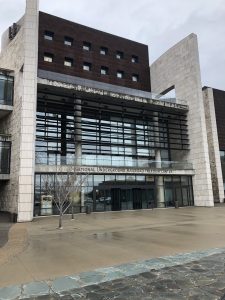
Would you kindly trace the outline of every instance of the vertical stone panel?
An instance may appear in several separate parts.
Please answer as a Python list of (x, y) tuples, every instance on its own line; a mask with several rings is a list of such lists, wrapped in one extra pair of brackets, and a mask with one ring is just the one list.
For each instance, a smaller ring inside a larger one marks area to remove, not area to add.
[(165, 53), (151, 65), (151, 76), (152, 92), (160, 93), (175, 85), (176, 95), (177, 99), (183, 99), (187, 101), (189, 106), (188, 119), (190, 146), (190, 150), (186, 158), (191, 162), (192, 162), (195, 170), (195, 175), (193, 179), (193, 184), (195, 203), (196, 206), (214, 206), (211, 177), (206, 127), (202, 90), (199, 59), (198, 50), (197, 37), (195, 34), (191, 34), (170, 49)]
[(4, 183), (1, 189), (0, 209), (6, 211), (14, 213), (18, 213), (18, 191), (19, 183), (18, 185), (19, 162), (19, 151), (21, 127), (21, 116), (20, 111), (21, 101), (23, 93), (23, 75), (21, 69), (24, 63), (24, 33), (22, 26), (20, 30), (16, 36), (1, 53), (0, 58), (0, 68), (12, 70), (14, 74), (14, 88), (13, 111), (8, 116), (1, 120), (0, 124), (0, 128), (3, 133), (11, 134), (11, 140), (12, 144), (11, 149), (11, 156), (10, 181)]
[(1, 208), (8, 211), (18, 213), (18, 222), (33, 220), (33, 214), (34, 180), (35, 155), (36, 107), (37, 73), (38, 32), (38, 0), (26, 0), (26, 11), (24, 16), (20, 21), (20, 30), (12, 41), (8, 41), (0, 56), (0, 68), (8, 69), (14, 71), (14, 97), (13, 112), (0, 125), (12, 138), (10, 181), (1, 188), (2, 195)]
[(209, 152), (210, 163), (212, 182), (212, 186), (214, 198), (214, 202), (223, 202), (224, 198), (224, 193), (223, 180), (221, 166), (219, 149), (218, 136), (216, 120), (214, 101), (213, 90), (210, 88), (205, 88), (203, 91), (203, 96), (205, 107), (205, 113), (207, 133)]
[[(33, 216), (34, 188), (35, 153), (35, 143), (36, 121), (37, 78), (38, 35), (38, 6), (39, 4), (37, 0), (26, 0), (26, 12), (24, 18), (24, 55), (23, 78), (23, 95), (20, 110), (21, 108), (21, 129), (20, 152), (19, 182), (20, 181), (18, 196), (18, 221), (27, 221), (32, 220)], [(28, 180), (23, 180), (25, 176)], [(20, 180), (22, 176), (23, 181)], [(28, 129), (30, 133), (27, 133)]]

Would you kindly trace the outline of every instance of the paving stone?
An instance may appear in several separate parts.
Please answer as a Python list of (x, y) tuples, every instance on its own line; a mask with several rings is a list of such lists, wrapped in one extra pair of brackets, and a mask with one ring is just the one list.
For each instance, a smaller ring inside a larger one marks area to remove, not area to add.
[(23, 295), (26, 297), (37, 296), (41, 295), (45, 295), (49, 293), (49, 286), (44, 282), (35, 282), (31, 283), (28, 284), (24, 285), (23, 286)]
[(79, 275), (80, 279), (81, 282), (85, 284), (83, 285), (88, 285), (97, 283), (102, 282), (104, 281), (105, 275), (105, 274), (98, 272), (84, 272)]
[(15, 299), (21, 295), (21, 287), (19, 286), (14, 286), (10, 287), (0, 288), (0, 299), (3, 300), (8, 300)]
[[(221, 300), (225, 300), (225, 269), (224, 265), (225, 259), (225, 250), (221, 253), (218, 249), (209, 251), (191, 254), (184, 254), (184, 258), (185, 264), (181, 264), (183, 255), (149, 260), (144, 265), (144, 261), (107, 268), (101, 268), (93, 272), (85, 272), (78, 275), (68, 276), (54, 280), (51, 285), (53, 293), (48, 294), (48, 285), (42, 282), (32, 283), (19, 287), (0, 289), (0, 300), (28, 299), (33, 300), (100, 300), (157, 300), (164, 299), (195, 300)], [(19, 297), (22, 290), (24, 297)], [(207, 256), (203, 257), (204, 252)], [(209, 253), (214, 253), (209, 256)], [(46, 295), (41, 294), (46, 293)]]
[(51, 286), (52, 290), (56, 293), (58, 293), (66, 290), (70, 290), (75, 288), (79, 288), (80, 286), (77, 282), (77, 281), (71, 278), (67, 277), (61, 277), (63, 278), (59, 278), (55, 280), (54, 280)]
[(63, 300), (74, 300), (74, 298), (70, 295), (63, 295), (65, 296), (60, 296), (60, 298), (58, 299)]

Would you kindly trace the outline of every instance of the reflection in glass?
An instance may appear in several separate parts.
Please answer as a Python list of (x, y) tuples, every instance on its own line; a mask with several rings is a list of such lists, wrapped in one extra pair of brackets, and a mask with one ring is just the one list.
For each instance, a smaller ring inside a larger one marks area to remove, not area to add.
[[(124, 175), (118, 174), (120, 175), (109, 174), (103, 175), (94, 175), (90, 174), (79, 195), (71, 195), (76, 201), (76, 212), (85, 211), (85, 207), (88, 205), (94, 211), (129, 210), (136, 209), (149, 209), (157, 207), (157, 192), (158, 176), (148, 176), (130, 174)], [(164, 176), (164, 181), (160, 181), (164, 192), (165, 206), (168, 207), (174, 207), (175, 203), (175, 200), (178, 200), (179, 206), (193, 205), (193, 200), (192, 185), (189, 184), (191, 177), (183, 176), (182, 181), (180, 176), (175, 176), (175, 182), (173, 182), (173, 176)], [(38, 216), (41, 212), (40, 206), (41, 196), (46, 194), (46, 190), (45, 184), (47, 175), (50, 181), (54, 181), (54, 174), (36, 174), (35, 179), (35, 197), (34, 214)], [(54, 213), (59, 213), (54, 208)]]

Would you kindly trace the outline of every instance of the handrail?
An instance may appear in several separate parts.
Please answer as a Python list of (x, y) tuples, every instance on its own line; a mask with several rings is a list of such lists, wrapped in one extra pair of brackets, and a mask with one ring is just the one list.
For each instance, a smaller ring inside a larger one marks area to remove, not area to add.
[(141, 168), (160, 169), (193, 170), (193, 166), (192, 163), (185, 161), (164, 161), (166, 160), (160, 161), (153, 160), (133, 159), (124, 158), (120, 159), (114, 159), (114, 157), (110, 157), (109, 159), (98, 158), (94, 157), (86, 157), (79, 158), (81, 157), (75, 159), (70, 157), (60, 157), (51, 159), (42, 157), (42, 159), (40, 156), (36, 158), (36, 164), (41, 165), (66, 165), (89, 166), (103, 166), (118, 167)]

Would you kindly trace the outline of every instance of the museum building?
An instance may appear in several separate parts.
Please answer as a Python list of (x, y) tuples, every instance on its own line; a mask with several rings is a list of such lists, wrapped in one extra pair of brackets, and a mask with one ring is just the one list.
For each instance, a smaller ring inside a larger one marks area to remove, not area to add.
[[(34, 216), (44, 215), (50, 213), (43, 208), (43, 197), (47, 196), (45, 180), (47, 176), (56, 177), (59, 171), (66, 176), (74, 165), (77, 173), (88, 178), (83, 182), (80, 193), (76, 197), (76, 213), (83, 212), (88, 205), (93, 212), (172, 207), (177, 206), (213, 206), (215, 202), (224, 202), (224, 193), (221, 163), (220, 154), (225, 153), (225, 143), (223, 144), (223, 124), (217, 121), (221, 112), (219, 106), (225, 106), (224, 92), (215, 100), (218, 93), (209, 88), (202, 88), (196, 35), (191, 34), (166, 52), (149, 67), (149, 53), (146, 45), (68, 21), (39, 11), (37, 0), (27, 0), (25, 15), (2, 34), (2, 49), (0, 57), (0, 211), (8, 211), (18, 215), (18, 222), (31, 221)], [(58, 214), (53, 200), (51, 213)], [(169, 97), (171, 89), (175, 91), (176, 97)]]

